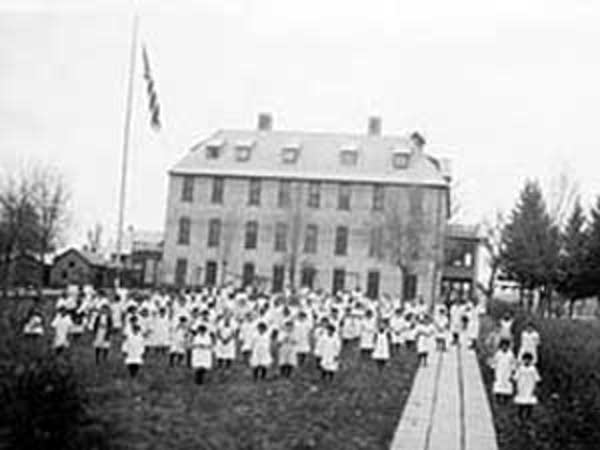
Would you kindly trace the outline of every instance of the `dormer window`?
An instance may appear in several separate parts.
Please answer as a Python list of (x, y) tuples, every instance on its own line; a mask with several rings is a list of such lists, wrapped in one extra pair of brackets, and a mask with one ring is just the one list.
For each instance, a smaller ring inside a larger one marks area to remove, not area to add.
[(299, 157), (300, 149), (300, 144), (294, 144), (293, 145), (289, 145), (283, 148), (282, 149), (281, 154), (282, 162), (286, 164), (292, 164), (296, 163)]
[(209, 141), (206, 145), (206, 158), (209, 159), (216, 159), (220, 157), (224, 144), (223, 140), (211, 140), (213, 141)]
[(236, 143), (235, 149), (236, 155), (236, 161), (241, 162), (249, 161), (251, 154), (254, 143), (253, 141), (241, 141)]
[(356, 166), (358, 159), (358, 149), (354, 148), (345, 148), (340, 151), (340, 161), (341, 165), (348, 166)]
[(409, 153), (408, 153), (401, 151), (394, 151), (392, 156), (392, 160), (393, 166), (396, 169), (407, 169), (409, 164)]

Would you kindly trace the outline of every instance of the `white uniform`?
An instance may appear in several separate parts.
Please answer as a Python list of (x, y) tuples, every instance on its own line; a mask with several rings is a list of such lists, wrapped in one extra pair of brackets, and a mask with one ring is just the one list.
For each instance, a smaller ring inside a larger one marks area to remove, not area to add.
[(311, 323), (307, 318), (306, 320), (299, 320), (295, 322), (294, 331), (294, 338), (296, 342), (296, 351), (302, 354), (306, 354), (310, 353), (311, 346), (310, 345), (310, 341)]
[(202, 368), (207, 370), (212, 368), (212, 338), (207, 331), (203, 334), (197, 333), (194, 337), (192, 341), (191, 366), (195, 369)]
[(402, 315), (393, 315), (390, 320), (390, 327), (392, 334), (391, 336), (393, 344), (404, 344), (405, 338), (404, 330), (407, 326), (407, 323)]
[(151, 344), (156, 347), (165, 347), (169, 346), (169, 335), (170, 321), (167, 315), (163, 316), (159, 314), (154, 319), (152, 322), (153, 331)]
[(376, 320), (374, 317), (370, 318), (365, 317), (361, 323), (360, 338), (360, 350), (373, 350), (375, 343), (375, 336), (377, 328), (376, 325)]
[(539, 333), (535, 330), (529, 331), (524, 329), (521, 334), (521, 339), (519, 352), (518, 356), (520, 361), (524, 353), (531, 353), (533, 357), (532, 363), (534, 364), (538, 361), (538, 347), (540, 342), (540, 338)]
[(145, 340), (141, 333), (135, 334), (131, 333), (124, 342), (122, 349), (126, 356), (125, 360), (125, 364), (136, 364), (140, 365), (143, 364), (143, 357), (145, 349)]
[(271, 365), (273, 361), (271, 353), (271, 339), (267, 330), (264, 334), (256, 333), (252, 340), (251, 349), (250, 366), (254, 368), (255, 367), (262, 366), (267, 367)]
[(375, 345), (374, 350), (372, 354), (372, 358), (378, 360), (389, 360), (390, 356), (390, 352), (389, 331), (378, 331), (375, 336)]
[(515, 357), (511, 349), (506, 352), (498, 349), (493, 359), (494, 377), (493, 390), (494, 394), (513, 395), (513, 385), (511, 382), (511, 376), (515, 366)]
[(420, 324), (416, 326), (417, 342), (417, 353), (428, 353), (432, 351), (434, 347), (435, 337), (435, 330), (433, 324)]
[(72, 323), (70, 316), (66, 315), (57, 315), (51, 324), (55, 331), (53, 346), (54, 348), (65, 347), (69, 346), (68, 336)]
[(230, 324), (229, 326), (222, 324), (217, 328), (217, 339), (215, 347), (215, 354), (218, 359), (228, 359), (232, 360), (235, 359), (236, 350), (235, 331), (234, 327)]
[(535, 387), (538, 382), (542, 380), (535, 366), (533, 365), (528, 366), (520, 365), (516, 370), (512, 378), (516, 381), (517, 387), (517, 392), (514, 400), (516, 404), (525, 405), (533, 405), (538, 403), (537, 398), (534, 393)]
[(339, 338), (335, 333), (331, 336), (327, 333), (322, 337), (321, 362), (321, 366), (323, 370), (330, 371), (337, 371), (339, 368), (339, 357), (341, 349), (341, 343)]

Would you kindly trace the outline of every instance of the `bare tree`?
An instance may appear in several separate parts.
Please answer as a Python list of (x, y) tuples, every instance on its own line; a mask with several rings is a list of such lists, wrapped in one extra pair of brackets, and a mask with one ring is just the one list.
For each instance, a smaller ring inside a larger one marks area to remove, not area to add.
[(40, 165), (34, 168), (31, 176), (32, 182), (32, 202), (37, 218), (37, 229), (38, 253), (42, 263), (48, 254), (55, 251), (69, 223), (68, 209), (70, 200), (70, 191), (62, 174), (53, 167)]
[(388, 259), (400, 269), (403, 281), (416, 273), (418, 262), (431, 259), (436, 260), (435, 255), (439, 245), (430, 241), (435, 237), (433, 215), (425, 214), (423, 192), (422, 188), (412, 186), (408, 191), (408, 208), (403, 208), (398, 198), (392, 199), (386, 206), (383, 222), (385, 251), (383, 257)]
[(92, 228), (87, 231), (87, 244), (91, 252), (98, 252), (102, 249), (103, 231), (103, 227), (101, 223), (97, 222)]
[(505, 219), (504, 214), (497, 210), (493, 218), (484, 220), (482, 226), (484, 235), (483, 238), (483, 245), (488, 254), (490, 271), (486, 284), (482, 286), (482, 290), (487, 298), (492, 298), (495, 291), (495, 284), (501, 262), (502, 234), (505, 224)]
[(30, 252), (36, 249), (37, 221), (36, 211), (33, 204), (32, 185), (28, 177), (20, 175), (12, 175), (6, 178), (0, 189), (0, 255), (2, 259), (2, 274), (3, 286), (5, 296), (10, 280), (11, 261), (18, 255)]

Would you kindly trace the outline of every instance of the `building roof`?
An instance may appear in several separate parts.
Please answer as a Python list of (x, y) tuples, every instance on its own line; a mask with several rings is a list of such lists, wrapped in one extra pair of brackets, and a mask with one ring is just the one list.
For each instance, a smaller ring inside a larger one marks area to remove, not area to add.
[(459, 239), (481, 240), (482, 238), (479, 232), (479, 227), (476, 225), (454, 224), (448, 224), (446, 228), (446, 236), (450, 238)]
[[(418, 152), (411, 153), (409, 136), (383, 136), (379, 135), (283, 131), (235, 130), (219, 130), (208, 138), (194, 145), (186, 155), (171, 169), (170, 174), (211, 175), (224, 175), (228, 176), (290, 178), (358, 182), (430, 185), (440, 187), (449, 187), (450, 169), (448, 160), (440, 160)], [(358, 155), (356, 164), (341, 164), (340, 151), (356, 148)], [(283, 162), (282, 149), (291, 148), (300, 148), (296, 163)], [(410, 162), (407, 168), (395, 168), (392, 162), (394, 153), (404, 153)], [(247, 160), (237, 157), (237, 147), (251, 145), (250, 155)], [(219, 157), (212, 159), (207, 157), (207, 146), (221, 145)]]
[(70, 248), (55, 257), (55, 263), (60, 259), (72, 252), (78, 253), (81, 257), (87, 261), (90, 265), (98, 267), (116, 267), (116, 264), (106, 259), (102, 254), (83, 249)]

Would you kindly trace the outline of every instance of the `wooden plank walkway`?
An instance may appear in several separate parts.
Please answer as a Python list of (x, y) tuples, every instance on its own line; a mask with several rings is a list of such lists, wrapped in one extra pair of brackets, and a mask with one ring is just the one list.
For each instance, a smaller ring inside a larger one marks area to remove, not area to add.
[(446, 353), (433, 353), (434, 359), (430, 366), (418, 370), (410, 395), (390, 446), (390, 450), (497, 450), (497, 442), (490, 409), (478, 364), (474, 351), (458, 347), (451, 347)]

